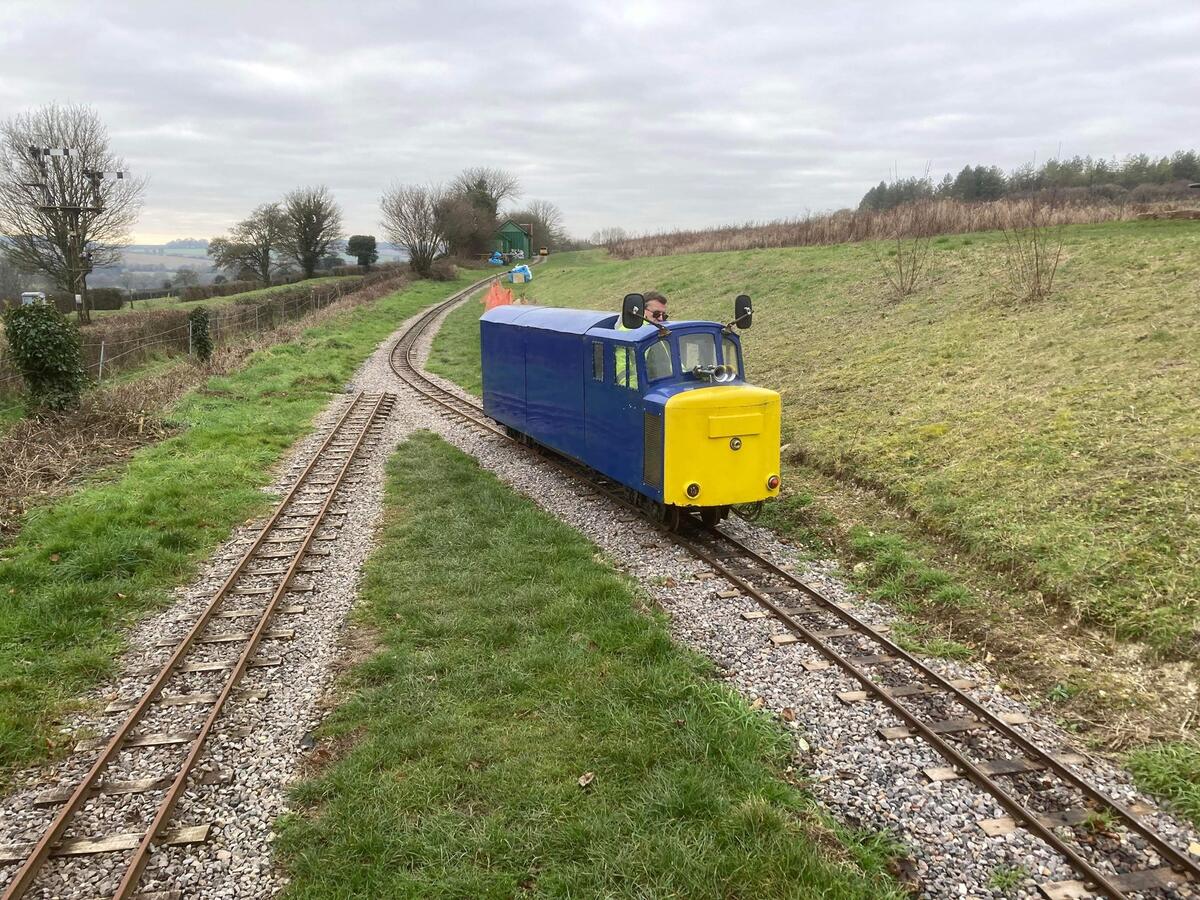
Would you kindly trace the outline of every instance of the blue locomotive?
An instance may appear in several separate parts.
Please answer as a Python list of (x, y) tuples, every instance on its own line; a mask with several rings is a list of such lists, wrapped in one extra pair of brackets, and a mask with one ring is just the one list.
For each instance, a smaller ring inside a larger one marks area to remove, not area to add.
[(710, 525), (724, 517), (732, 506), (760, 502), (779, 493), (780, 397), (776, 392), (746, 384), (740, 338), (734, 327), (749, 328), (752, 318), (751, 300), (743, 295), (736, 300), (734, 322), (685, 321), (656, 324), (644, 319), (641, 294), (626, 296), (621, 315), (586, 310), (508, 305), (490, 309), (480, 320), (484, 410), (516, 436), (544, 446), (584, 464), (627, 488), (633, 497), (674, 527), (684, 511), (696, 511)]

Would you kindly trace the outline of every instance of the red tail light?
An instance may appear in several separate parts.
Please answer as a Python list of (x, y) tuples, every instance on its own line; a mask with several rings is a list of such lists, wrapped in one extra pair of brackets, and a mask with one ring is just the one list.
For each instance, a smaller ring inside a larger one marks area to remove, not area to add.
[(768, 489), (773, 491), (778, 489), (780, 485), (780, 478), (776, 475), (772, 475), (767, 480), (767, 485)]

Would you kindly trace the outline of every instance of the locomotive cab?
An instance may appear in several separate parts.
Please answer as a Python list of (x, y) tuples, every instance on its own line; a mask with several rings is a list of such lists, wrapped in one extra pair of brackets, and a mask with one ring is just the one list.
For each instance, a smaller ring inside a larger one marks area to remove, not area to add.
[(640, 392), (642, 419), (642, 491), (666, 507), (719, 509), (762, 501), (779, 493), (780, 398), (776, 392), (747, 384), (739, 335), (715, 323), (699, 321), (672, 322), (642, 341), (637, 351), (637, 377), (628, 379)]

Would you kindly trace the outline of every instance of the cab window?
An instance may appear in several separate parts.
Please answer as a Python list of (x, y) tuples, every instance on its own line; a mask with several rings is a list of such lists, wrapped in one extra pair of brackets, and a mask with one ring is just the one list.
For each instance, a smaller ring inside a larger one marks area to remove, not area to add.
[(690, 370), (697, 366), (716, 366), (716, 344), (712, 334), (692, 334), (679, 337), (680, 362), (685, 372)]
[(604, 344), (601, 342), (592, 342), (592, 376), (595, 381), (604, 381)]
[(615, 383), (620, 386), (638, 390), (637, 362), (637, 353), (633, 347), (618, 346), (615, 348)]
[(725, 337), (722, 342), (722, 346), (723, 364), (731, 367), (740, 373), (740, 369), (737, 344), (731, 338)]
[(653, 381), (673, 375), (673, 367), (669, 343), (665, 340), (660, 340), (648, 348), (645, 352), (645, 360), (647, 376), (650, 381)]

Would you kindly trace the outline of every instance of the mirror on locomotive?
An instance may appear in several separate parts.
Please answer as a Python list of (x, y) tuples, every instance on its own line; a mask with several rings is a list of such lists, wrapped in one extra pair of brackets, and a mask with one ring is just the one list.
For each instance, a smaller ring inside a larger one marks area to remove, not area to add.
[(623, 297), (621, 323), (625, 329), (634, 330), (644, 325), (644, 296), (639, 293), (631, 293)]
[(735, 316), (732, 324), (743, 330), (751, 328), (753, 314), (751, 298), (747, 295), (743, 294), (736, 297), (735, 302)]

